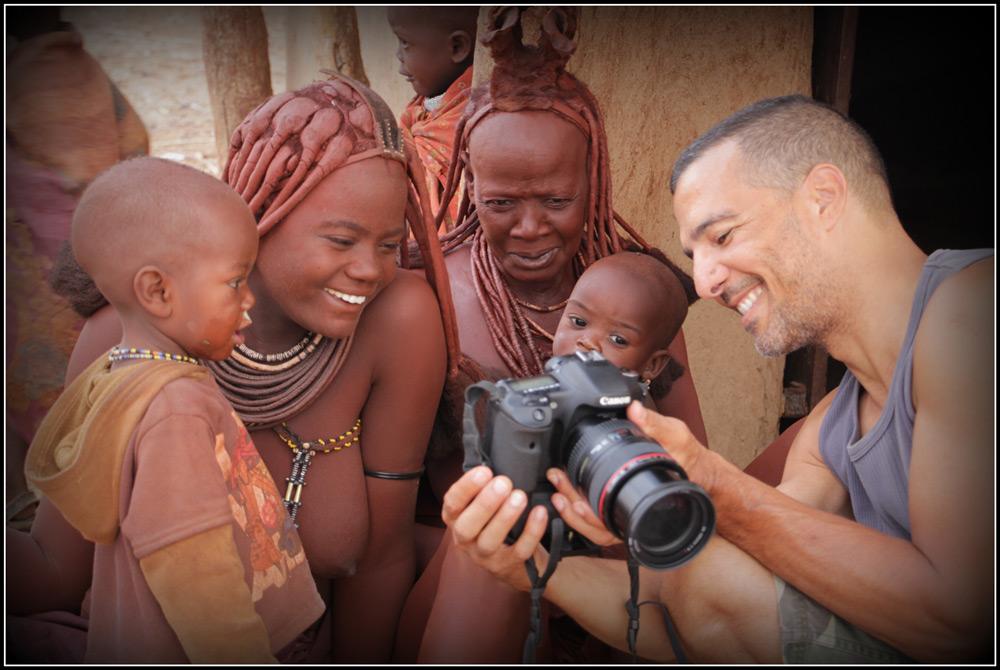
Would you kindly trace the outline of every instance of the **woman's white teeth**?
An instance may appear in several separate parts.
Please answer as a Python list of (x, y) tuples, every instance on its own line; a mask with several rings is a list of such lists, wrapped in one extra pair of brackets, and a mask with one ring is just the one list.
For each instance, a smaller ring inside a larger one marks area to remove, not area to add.
[(758, 286), (753, 290), (738, 304), (737, 308), (740, 315), (744, 315), (748, 312), (759, 297), (763, 292), (763, 287)]
[(368, 297), (364, 296), (360, 296), (343, 293), (342, 292), (327, 288), (326, 291), (332, 295), (346, 302), (359, 305), (364, 303)]

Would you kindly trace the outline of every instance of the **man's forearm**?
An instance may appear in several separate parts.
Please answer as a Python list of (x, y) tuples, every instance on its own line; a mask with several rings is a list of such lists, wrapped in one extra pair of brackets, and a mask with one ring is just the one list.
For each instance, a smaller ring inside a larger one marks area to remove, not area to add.
[[(628, 651), (627, 633), (628, 629), (628, 616), (625, 606), (629, 596), (630, 584), (626, 562), (618, 560), (583, 557), (569, 557), (563, 559), (550, 580), (544, 596), (563, 610), (589, 632), (608, 644), (623, 651)], [(655, 608), (645, 607), (640, 610), (641, 617), (637, 653), (644, 658), (659, 660), (672, 660), (673, 655), (661, 616)], [(642, 569), (638, 602), (659, 599), (659, 574)]]
[(971, 641), (966, 613), (967, 605), (955, 596), (959, 593), (912, 542), (888, 536), (833, 514), (815, 510), (733, 468), (724, 469), (713, 491), (720, 534), (757, 559), (760, 563), (844, 619), (919, 660), (967, 660)]

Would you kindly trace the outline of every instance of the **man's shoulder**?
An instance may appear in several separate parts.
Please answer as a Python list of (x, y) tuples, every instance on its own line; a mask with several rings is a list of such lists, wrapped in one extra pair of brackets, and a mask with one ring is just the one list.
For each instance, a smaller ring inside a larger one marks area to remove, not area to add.
[(995, 272), (994, 259), (992, 255), (967, 265), (944, 279), (929, 298), (917, 330), (918, 346), (921, 336), (935, 338), (944, 334), (937, 331), (946, 331), (954, 345), (959, 345), (969, 333), (962, 332), (962, 324), (980, 323), (987, 316), (990, 322), (995, 309), (994, 290)]
[(965, 267), (943, 280), (928, 300), (914, 338), (913, 353), (913, 409), (918, 410), (922, 399), (929, 394), (939, 395), (938, 391), (958, 382), (951, 379), (956, 375), (976, 377), (987, 368), (992, 371), (995, 323), (994, 259), (990, 256)]
[[(928, 304), (929, 309), (934, 302), (950, 303), (955, 302), (961, 304), (971, 300), (977, 307), (982, 305), (981, 299), (987, 295), (992, 296), (994, 287), (995, 273), (994, 255), (990, 255), (971, 263), (943, 280), (932, 296)], [(992, 308), (992, 302), (987, 306)]]

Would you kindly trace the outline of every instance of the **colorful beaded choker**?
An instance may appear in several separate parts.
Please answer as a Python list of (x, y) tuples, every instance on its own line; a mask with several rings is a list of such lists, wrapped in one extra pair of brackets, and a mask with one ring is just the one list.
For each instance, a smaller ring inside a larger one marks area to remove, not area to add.
[(190, 356), (146, 349), (131, 348), (127, 348), (115, 346), (109, 351), (108, 358), (109, 362), (113, 363), (125, 360), (132, 360), (136, 359), (149, 360), (167, 360), (192, 364), (197, 365), (201, 365), (198, 360)]
[(278, 364), (259, 363), (234, 350), (230, 357), (222, 361), (211, 361), (207, 363), (221, 389), (249, 430), (274, 427), (295, 416), (314, 401), (330, 384), (346, 360), (353, 337), (333, 340), (315, 334), (307, 345), (290, 359)]
[(238, 344), (231, 356), (242, 364), (257, 370), (267, 372), (278, 372), (289, 368), (302, 362), (316, 349), (322, 339), (320, 334), (308, 333), (300, 341), (289, 350), (273, 354), (262, 354), (251, 349), (244, 344)]

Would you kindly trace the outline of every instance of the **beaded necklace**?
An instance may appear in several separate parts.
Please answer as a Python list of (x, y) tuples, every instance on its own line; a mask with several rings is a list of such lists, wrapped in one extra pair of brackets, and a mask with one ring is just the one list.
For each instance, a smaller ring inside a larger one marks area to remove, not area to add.
[[(245, 358), (258, 363), (267, 364), (281, 363), (288, 360), (305, 349), (311, 344), (314, 350), (323, 336), (308, 331), (302, 339), (287, 351), (270, 354), (262, 354), (251, 349), (243, 343), (239, 344), (236, 348)], [(306, 355), (312, 351), (310, 350)]]
[[(512, 293), (513, 300), (521, 307), (533, 311), (548, 314), (565, 308), (568, 302), (568, 297), (560, 302), (550, 306), (540, 306), (530, 303), (519, 298)], [(549, 332), (533, 319), (525, 314), (524, 318), (530, 329), (550, 342), (554, 342), (554, 333)]]
[(244, 347), (223, 361), (209, 363), (219, 386), (249, 429), (270, 428), (293, 451), (293, 461), (283, 502), (293, 522), (301, 505), (301, 496), (310, 462), (319, 447), (321, 452), (339, 451), (359, 442), (361, 422), (359, 418), (352, 429), (334, 438), (303, 441), (286, 423), (315, 400), (329, 385), (343, 366), (354, 337), (333, 340), (309, 332), (291, 350), (271, 355), (271, 364), (265, 355)]
[(564, 308), (568, 302), (568, 297), (560, 302), (550, 306), (538, 306), (523, 300), (515, 296), (514, 297), (515, 302), (522, 307), (541, 313), (550, 313)]
[(292, 451), (293, 458), (290, 476), (286, 478), (287, 486), (283, 502), (290, 517), (297, 527), (296, 516), (301, 503), (301, 497), (307, 471), (313, 457), (319, 452), (323, 453), (338, 452), (359, 442), (362, 421), (359, 417), (351, 429), (339, 435), (335, 438), (319, 439), (312, 441), (302, 441), (300, 437), (289, 428), (286, 422), (282, 422), (280, 426), (272, 429), (275, 433)]
[(234, 350), (234, 354), (222, 361), (207, 363), (215, 375), (220, 388), (249, 429), (267, 428), (278, 425), (296, 415), (315, 400), (330, 384), (344, 363), (354, 337), (334, 340), (314, 334), (303, 349), (279, 364), (260, 363)]
[(108, 359), (111, 364), (119, 361), (139, 359), (146, 360), (167, 360), (197, 365), (201, 365), (199, 361), (193, 357), (181, 354), (176, 354), (148, 349), (130, 348), (115, 346), (109, 352)]

